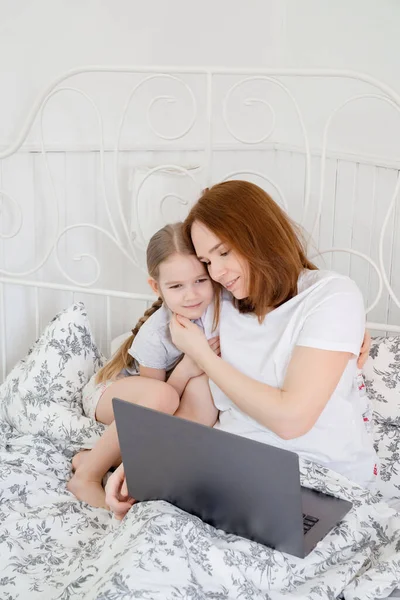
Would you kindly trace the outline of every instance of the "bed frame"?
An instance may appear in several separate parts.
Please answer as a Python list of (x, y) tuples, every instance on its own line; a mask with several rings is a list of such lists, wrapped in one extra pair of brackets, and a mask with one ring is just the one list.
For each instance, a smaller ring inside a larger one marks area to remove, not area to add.
[(396, 127), (400, 126), (400, 95), (384, 83), (364, 74), (340, 70), (183, 68), (176, 67), (93, 67), (76, 68), (55, 79), (39, 96), (11, 145), (0, 148), (0, 374), (3, 379), (55, 312), (76, 300), (85, 301), (96, 338), (105, 354), (115, 336), (130, 329), (152, 299), (146, 285), (144, 252), (149, 235), (164, 223), (183, 218), (204, 187), (225, 179), (246, 178), (264, 187), (305, 229), (310, 254), (322, 267), (335, 269), (354, 278), (365, 296), (369, 327), (376, 333), (400, 333), (400, 219), (396, 204), (400, 185)]

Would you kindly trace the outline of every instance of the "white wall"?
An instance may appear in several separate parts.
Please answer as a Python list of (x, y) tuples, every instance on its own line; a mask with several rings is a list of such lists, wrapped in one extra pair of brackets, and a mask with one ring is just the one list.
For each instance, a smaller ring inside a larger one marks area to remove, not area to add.
[(204, 0), (200, 3), (189, 0), (48, 0), (0, 0), (0, 144), (5, 145), (16, 134), (37, 94), (54, 78), (70, 68), (86, 64), (191, 65), (214, 65), (239, 67), (288, 66), (345, 68), (359, 70), (375, 76), (400, 91), (400, 46), (399, 42), (400, 18), (400, 3), (396, 0), (266, 0)]

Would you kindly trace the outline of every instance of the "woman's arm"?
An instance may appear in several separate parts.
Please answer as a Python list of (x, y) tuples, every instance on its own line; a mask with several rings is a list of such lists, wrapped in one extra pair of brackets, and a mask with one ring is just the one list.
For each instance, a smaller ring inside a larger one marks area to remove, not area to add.
[(284, 439), (292, 439), (305, 434), (312, 428), (336, 388), (349, 360), (353, 355), (347, 352), (329, 351), (306, 347), (296, 346), (292, 355), (282, 388), (275, 388), (246, 376), (220, 358), (207, 353), (200, 360), (200, 364), (211, 380), (235, 403), (238, 408)]
[(368, 358), (370, 349), (371, 347), (371, 336), (368, 330), (365, 330), (364, 337), (357, 363), (358, 368), (361, 369), (363, 368)]
[(287, 370), (285, 380), (281, 389), (275, 388), (245, 375), (210, 351), (202, 332), (196, 325), (180, 317), (174, 317), (171, 323), (171, 332), (174, 343), (193, 358), (209, 377), (241, 410), (284, 439), (291, 439), (305, 434), (312, 428), (335, 389), (353, 353), (347, 352), (324, 350), (303, 346), (295, 347)]

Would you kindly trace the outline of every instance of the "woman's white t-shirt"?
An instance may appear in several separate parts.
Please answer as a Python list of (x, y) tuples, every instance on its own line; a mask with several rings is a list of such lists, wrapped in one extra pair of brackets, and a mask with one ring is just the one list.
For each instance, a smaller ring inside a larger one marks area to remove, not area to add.
[(356, 363), (364, 335), (365, 323), (364, 305), (360, 291), (351, 279), (332, 272), (319, 270), (304, 270), (298, 279), (298, 295), (266, 315), (262, 325), (254, 314), (242, 314), (234, 307), (230, 298), (224, 297), (221, 303), (220, 334), (221, 357), (247, 376), (277, 388), (282, 387), (289, 362), (294, 348), (299, 345), (327, 350), (350, 352), (355, 356), (349, 362), (334, 392), (314, 426), (307, 434), (291, 440), (284, 440), (244, 413), (210, 380), (210, 385), (215, 404), (220, 411), (217, 428), (252, 439), (293, 451), (303, 457), (324, 465), (358, 483), (367, 487), (374, 482), (377, 469), (377, 457), (365, 428), (362, 416), (362, 408), (355, 382), (357, 371)]

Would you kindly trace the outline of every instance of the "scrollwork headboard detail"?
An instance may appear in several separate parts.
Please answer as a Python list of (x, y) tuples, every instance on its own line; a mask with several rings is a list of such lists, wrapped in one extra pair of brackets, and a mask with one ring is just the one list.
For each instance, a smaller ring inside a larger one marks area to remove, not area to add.
[(380, 136), (384, 128), (387, 141), (399, 126), (400, 96), (385, 84), (365, 74), (340, 70), (183, 68), (177, 67), (93, 67), (75, 68), (56, 79), (37, 99), (13, 143), (0, 147), (0, 373), (3, 378), (55, 311), (80, 298), (88, 307), (97, 340), (106, 354), (113, 337), (131, 328), (152, 298), (146, 285), (144, 254), (148, 237), (165, 222), (182, 219), (205, 186), (230, 178), (250, 179), (265, 188), (306, 231), (310, 253), (320, 265), (348, 274), (357, 281), (365, 297), (370, 328), (379, 332), (400, 332), (400, 226), (397, 205), (400, 162), (393, 151), (383, 152)]

